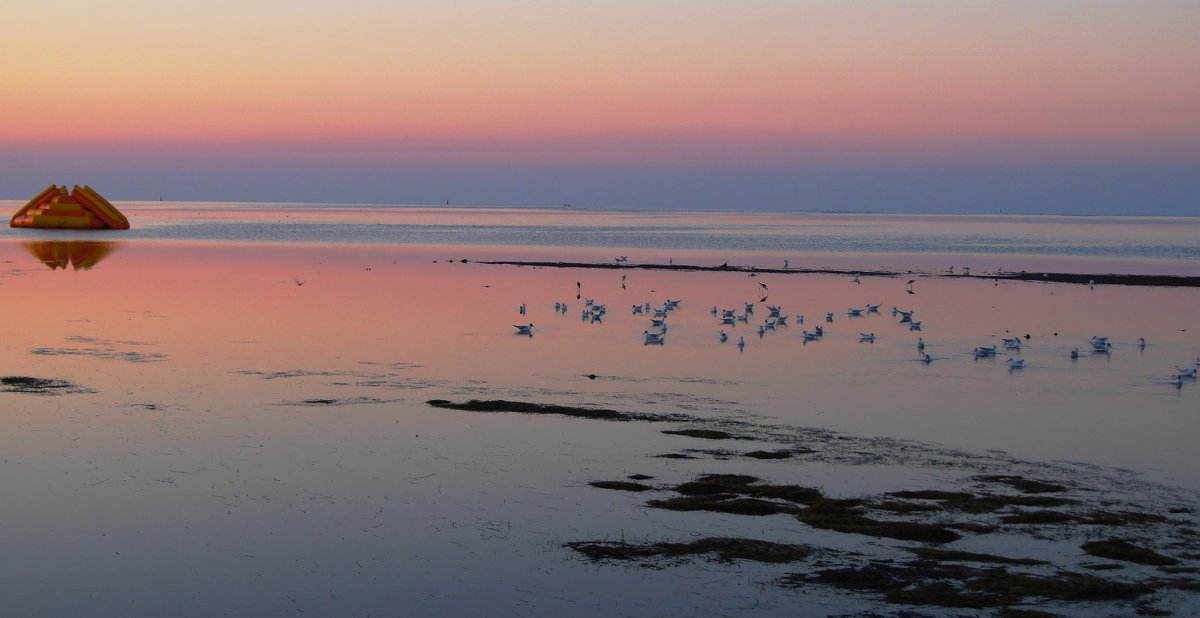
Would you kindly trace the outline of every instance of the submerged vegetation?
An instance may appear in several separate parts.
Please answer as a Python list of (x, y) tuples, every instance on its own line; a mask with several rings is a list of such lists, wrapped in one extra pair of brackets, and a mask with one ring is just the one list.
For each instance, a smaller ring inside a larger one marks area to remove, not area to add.
[(1175, 559), (1136, 545), (1126, 540), (1120, 539), (1109, 539), (1107, 540), (1084, 543), (1081, 547), (1086, 553), (1100, 557), (1147, 565), (1164, 566), (1176, 565), (1180, 562)]
[[(665, 540), (638, 544), (621, 541), (577, 541), (563, 545), (592, 561), (610, 563), (627, 562), (661, 569), (700, 555), (718, 562), (743, 561), (800, 566), (800, 571), (777, 574), (775, 583), (785, 588), (824, 586), (850, 591), (886, 604), (967, 609), (998, 609), (1000, 617), (1052, 615), (1029, 608), (1030, 604), (1088, 602), (1123, 603), (1121, 612), (1157, 616), (1156, 595), (1169, 590), (1200, 591), (1200, 579), (1193, 578), (1200, 555), (1200, 535), (1192, 532), (1194, 508), (1171, 495), (1168, 506), (1137, 500), (1118, 500), (1087, 487), (1086, 476), (1064, 474), (1042, 477), (1052, 466), (1007, 460), (989, 468), (973, 455), (916, 448), (913, 443), (874, 438), (854, 438), (822, 430), (797, 430), (790, 439), (777, 430), (744, 422), (499, 400), (453, 402), (432, 399), (428, 405), (470, 411), (560, 415), (599, 420), (687, 422), (690, 428), (661, 430), (668, 434), (702, 440), (744, 439), (785, 442), (784, 448), (744, 452), (692, 449), (650, 456), (665, 459), (756, 462), (782, 474), (799, 472), (806, 461), (852, 465), (904, 464), (976, 471), (947, 487), (935, 489), (903, 488), (871, 495), (832, 495), (818, 486), (770, 483), (750, 474), (706, 473), (673, 483), (645, 484), (651, 475), (635, 474), (624, 480), (590, 481), (592, 487), (647, 495), (646, 507), (684, 513), (706, 512), (757, 518), (790, 517), (799, 532), (806, 528), (870, 539), (876, 555), (800, 542), (710, 536), (684, 542)], [(1022, 538), (1015, 546), (1080, 537), (1083, 542), (1073, 555), (1058, 549), (1031, 557), (978, 551), (980, 544)], [(1088, 555), (1121, 563), (1087, 564)], [(1116, 533), (1123, 538), (1094, 539)]]

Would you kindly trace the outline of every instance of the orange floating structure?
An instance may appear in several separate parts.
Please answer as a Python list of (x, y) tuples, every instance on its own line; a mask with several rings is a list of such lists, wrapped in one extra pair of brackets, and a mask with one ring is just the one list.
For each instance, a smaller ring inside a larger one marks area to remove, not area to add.
[(130, 225), (127, 218), (109, 202), (88, 186), (81, 187), (76, 184), (69, 194), (65, 185), (61, 187), (51, 185), (14, 214), (10, 221), (10, 227), (35, 228), (83, 229), (129, 229)]

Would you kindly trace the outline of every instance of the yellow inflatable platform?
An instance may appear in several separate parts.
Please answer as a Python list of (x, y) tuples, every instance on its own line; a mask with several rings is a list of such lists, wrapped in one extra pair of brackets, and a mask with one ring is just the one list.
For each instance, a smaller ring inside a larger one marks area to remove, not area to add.
[(10, 221), (10, 227), (36, 228), (85, 229), (129, 229), (130, 225), (128, 219), (110, 203), (88, 186), (81, 187), (76, 184), (69, 194), (65, 185), (61, 187), (51, 185), (14, 214)]

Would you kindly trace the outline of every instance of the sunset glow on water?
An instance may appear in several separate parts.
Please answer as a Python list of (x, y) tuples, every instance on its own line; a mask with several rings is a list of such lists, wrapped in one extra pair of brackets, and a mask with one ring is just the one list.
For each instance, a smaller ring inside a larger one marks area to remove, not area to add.
[[(653, 458), (708, 446), (631, 424), (435, 410), (425, 400), (505, 399), (689, 416), (711, 423), (746, 423), (772, 435), (814, 428), (866, 440), (895, 438), (1028, 462), (1073, 461), (1177, 489), (1176, 500), (1196, 491), (1196, 383), (1169, 384), (1174, 365), (1195, 361), (1200, 340), (1190, 323), (1196, 288), (1077, 285), (944, 277), (944, 259), (975, 260), (979, 255), (739, 252), (735, 263), (771, 268), (821, 259), (844, 269), (869, 264), (930, 269), (888, 277), (818, 274), (545, 268), (482, 264), (489, 259), (565, 260), (719, 264), (717, 250), (595, 246), (564, 247), (585, 230), (637, 229), (639, 223), (703, 234), (706, 227), (738, 227), (758, 238), (786, 232), (796, 218), (646, 216), (629, 213), (543, 213), (365, 209), (296, 211), (287, 226), (383, 226), (412, 231), (468, 218), (488, 238), (510, 227), (567, 241), (539, 247), (471, 244), (441, 245), (223, 240), (206, 221), (275, 226), (284, 208), (147, 211), (141, 238), (9, 231), (0, 247), (9, 331), (2, 347), (8, 374), (67, 379), (74, 389), (58, 396), (0, 393), (5, 399), (6, 494), (24, 496), (7, 517), (12, 558), (4, 575), (26, 592), (4, 602), (11, 611), (53, 608), (68, 612), (94, 602), (153, 614), (187, 597), (196, 616), (225, 607), (213, 595), (246, 578), (260, 582), (237, 606), (254, 612), (372, 610), (393, 606), (394, 593), (411, 596), (415, 611), (485, 613), (484, 606), (446, 593), (457, 581), (483, 587), (512, 607), (566, 607), (538, 590), (561, 589), (576, 601), (646, 612), (639, 585), (675, 589), (655, 604), (688, 614), (707, 602), (683, 582), (706, 571), (672, 570), (654, 583), (633, 584), (630, 571), (589, 568), (556, 544), (620, 532), (653, 539), (661, 525), (733, 535), (741, 526), (727, 515), (702, 526), (587, 486), (591, 481), (637, 473), (680, 479), (713, 469), (713, 462)], [(831, 460), (796, 469), (771, 462), (721, 464), (780, 482), (818, 484), (837, 496), (926, 485), (932, 473), (913, 463), (888, 467), (837, 464)], [(1017, 255), (1012, 263), (1107, 265), (1150, 272), (1184, 261)], [(873, 606), (866, 600), (797, 597), (777, 590), (763, 613)], [(651, 321), (629, 307), (678, 299), (661, 346), (642, 343)], [(52, 567), (85, 584), (48, 605), (48, 589), (32, 575)], [(812, 216), (805, 225), (907, 226), (868, 218)], [(1029, 334), (1022, 348), (978, 359), (971, 350)], [(1112, 338), (1111, 352), (1068, 356), (1095, 334)], [(733, 607), (759, 594), (727, 582), (714, 585)], [(722, 326), (711, 308), (743, 309), (754, 303), (746, 322)], [(780, 306), (791, 322), (759, 335), (769, 305)], [(98, 559), (64, 566), (55, 558), (69, 547)], [(913, 332), (890, 309), (914, 310), (923, 330)], [(587, 299), (608, 307), (601, 319), (581, 318)], [(841, 232), (836, 242), (867, 242), (879, 232)], [(795, 533), (780, 519), (766, 537), (786, 539)], [(135, 593), (134, 582), (170, 591), (169, 595)], [(879, 314), (846, 315), (868, 304), (881, 304)], [(805, 343), (802, 332), (824, 326), (824, 337)], [(515, 335), (514, 324), (530, 324), (534, 336)], [(1111, 243), (1147, 242), (1137, 232)], [(933, 362), (920, 363), (919, 336)], [(1010, 356), (1026, 360), (1022, 370), (1007, 367)], [(400, 591), (368, 593), (385, 581)], [(1036, 221), (1021, 237), (1039, 235)]]
[(1027, 2), (630, 1), (397, 3), (361, 1), (51, 2), (6, 1), (0, 109), (0, 207), (14, 222), (0, 231), (0, 548), (0, 616), (937, 616), (1119, 616), (1200, 614), (1200, 385), (1200, 208), (1200, 3), (1188, 0)]

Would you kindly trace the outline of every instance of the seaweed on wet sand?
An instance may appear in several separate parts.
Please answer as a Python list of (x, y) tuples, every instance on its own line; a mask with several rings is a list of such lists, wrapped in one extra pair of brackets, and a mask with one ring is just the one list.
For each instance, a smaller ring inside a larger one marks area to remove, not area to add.
[(956, 492), (935, 490), (894, 491), (888, 494), (890, 497), (922, 501), (912, 504), (928, 504), (928, 500), (938, 502), (937, 507), (949, 511), (959, 511), (969, 513), (988, 513), (1015, 506), (1036, 507), (1051, 507), (1077, 504), (1077, 500), (1060, 497), (992, 494), (988, 493), (978, 495), (967, 492)]
[(1043, 510), (1036, 511), (1025, 511), (1001, 517), (1000, 522), (1008, 524), (1059, 524), (1077, 521), (1076, 517), (1070, 514), (1057, 511)]
[(652, 500), (647, 505), (652, 507), (678, 511), (705, 511), (753, 515), (794, 514), (800, 510), (797, 505), (820, 499), (821, 495), (818, 490), (796, 486), (755, 485), (758, 479), (748, 475), (710, 474), (699, 477), (693, 481), (682, 483), (673, 488), (681, 497)]
[(776, 499), (801, 504), (810, 504), (825, 498), (819, 490), (807, 487), (786, 485), (755, 485), (760, 479), (747, 475), (725, 474), (710, 474), (699, 477), (695, 480), (677, 485), (674, 489), (678, 493), (689, 496), (704, 495), (738, 494), (765, 499)]
[(863, 509), (864, 501), (856, 499), (829, 499), (817, 489), (790, 485), (759, 485), (756, 477), (744, 475), (710, 474), (679, 485), (673, 489), (683, 497), (653, 500), (647, 504), (652, 507), (681, 511), (708, 511), (754, 515), (790, 514), (812, 527), (863, 535), (936, 543), (943, 543), (958, 540), (962, 536), (943, 525), (917, 522), (881, 520), (868, 517)]
[(637, 545), (623, 542), (601, 541), (584, 541), (564, 544), (594, 561), (609, 560), (634, 560), (648, 558), (680, 558), (699, 555), (712, 555), (715, 560), (723, 562), (742, 560), (770, 563), (786, 563), (804, 560), (811, 554), (813, 548), (803, 545), (777, 543), (752, 539), (721, 537), (711, 537), (685, 543), (662, 542)]
[(993, 483), (1000, 483), (1005, 484), (1025, 493), (1043, 493), (1062, 492), (1067, 490), (1067, 487), (1061, 484), (1033, 479), (1027, 479), (1018, 475), (983, 475), (974, 477), (975, 480)]
[(647, 503), (648, 506), (675, 511), (702, 511), (761, 516), (795, 512), (796, 508), (769, 501), (753, 498), (739, 497), (727, 494), (692, 496), (652, 500)]
[(906, 490), (891, 492), (889, 495), (899, 498), (909, 499), (932, 500), (944, 501), (953, 500), (963, 500), (973, 498), (975, 495), (967, 492), (958, 492), (935, 490)]
[(941, 561), (970, 562), (1022, 565), (1035, 565), (1048, 564), (1047, 561), (1021, 558), (1012, 558), (994, 555), (962, 551), (947, 550), (924, 547), (907, 547), (906, 550), (923, 559)]
[(962, 535), (941, 524), (873, 519), (866, 515), (862, 509), (839, 504), (845, 501), (826, 501), (811, 506), (796, 514), (799, 520), (813, 527), (854, 534), (933, 543), (945, 543), (961, 539)]
[(1124, 539), (1109, 539), (1100, 541), (1094, 541), (1085, 543), (1080, 547), (1088, 554), (1103, 558), (1156, 566), (1169, 566), (1179, 564), (1177, 559), (1162, 555), (1149, 549), (1138, 546)]
[(774, 459), (787, 459), (792, 457), (795, 453), (790, 450), (783, 450), (769, 451), (758, 450), (747, 452), (744, 456), (755, 459), (769, 460)]
[[(677, 512), (706, 512), (759, 518), (783, 515), (814, 528), (860, 537), (845, 540), (855, 546), (868, 536), (872, 547), (887, 547), (888, 555), (869, 555), (830, 547), (821, 549), (822, 559), (802, 572), (784, 576), (782, 585), (828, 585), (857, 591), (887, 603), (929, 607), (998, 609), (1001, 616), (1042, 615), (1022, 605), (1071, 601), (1106, 602), (1119, 611), (1139, 611), (1157, 598), (1146, 596), (1161, 589), (1200, 590), (1200, 581), (1193, 577), (1196, 536), (1191, 527), (1191, 509), (1175, 497), (1160, 502), (1099, 498), (1085, 479), (1043, 465), (1007, 460), (974, 463), (975, 473), (938, 489), (911, 488), (873, 495), (834, 497), (817, 488), (794, 484), (771, 484), (748, 474), (723, 473), (696, 475), (673, 484), (644, 485), (647, 475), (631, 475), (622, 480), (591, 481), (593, 487), (625, 491), (659, 491), (645, 506)], [(433, 399), (431, 406), (486, 412), (502, 411), (599, 419), (685, 422), (688, 428), (667, 430), (702, 439), (753, 439), (779, 444), (779, 450), (735, 451), (684, 449), (652, 456), (657, 459), (694, 459), (707, 455), (718, 461), (741, 459), (737, 466), (768, 466), (778, 470), (812, 462), (846, 465), (900, 462), (908, 445), (877, 439), (866, 441), (829, 432), (808, 432), (800, 439), (745, 422), (496, 400), (458, 403)], [(1134, 548), (1110, 547), (1113, 561), (1177, 560), (1159, 553), (1166, 545), (1173, 556), (1190, 562), (1159, 564), (1156, 577), (1114, 564), (1115, 579), (1105, 578), (1107, 565), (1079, 564), (1073, 571), (1067, 568), (1080, 552), (1047, 561), (966, 550), (949, 544), (969, 536), (971, 549), (1004, 542), (1004, 537), (1018, 536), (1039, 542), (1107, 532), (1120, 526)], [(712, 560), (730, 560), (731, 554), (703, 550), (703, 544), (589, 542), (566, 544), (594, 561), (629, 561), (658, 569), (689, 555), (709, 555)], [(973, 456), (944, 451), (925, 451), (932, 465), (956, 466), (973, 461)], [(915, 556), (906, 563), (893, 557), (906, 551)], [(754, 459), (778, 459), (783, 461), (754, 463)]]
[(1048, 575), (1037, 575), (1011, 571), (1001, 566), (978, 569), (944, 564), (930, 559), (899, 565), (872, 562), (856, 567), (824, 569), (806, 573), (795, 573), (785, 576), (781, 583), (787, 586), (814, 584), (829, 585), (845, 589), (881, 593), (887, 602), (908, 605), (976, 608), (1002, 607), (1041, 600), (1071, 601), (1131, 600), (1155, 591), (1150, 584), (1122, 582), (1090, 575), (1060, 570)]
[[(1081, 524), (1128, 525), (1171, 524), (1165, 517), (1152, 513), (1091, 511), (1078, 514), (1044, 510), (1006, 512), (1014, 506), (1074, 506), (1078, 500), (1046, 496), (978, 494), (963, 491), (913, 490), (891, 492), (880, 498), (830, 498), (818, 489), (796, 485), (772, 485), (746, 474), (705, 474), (671, 487), (678, 496), (648, 501), (647, 506), (677, 511), (704, 511), (756, 516), (787, 515), (816, 528), (851, 534), (924, 543), (923, 547), (899, 547), (915, 555), (915, 560), (900, 564), (888, 559), (870, 558), (858, 566), (821, 569), (787, 575), (780, 582), (786, 586), (821, 584), (880, 595), (880, 600), (901, 605), (981, 609), (1051, 601), (1132, 601), (1162, 588), (1200, 587), (1200, 583), (1190, 579), (1128, 581), (1069, 571), (1043, 560), (935, 547), (959, 540), (968, 532), (989, 533), (996, 528), (979, 523), (927, 520), (931, 513), (942, 519), (960, 514), (992, 516), (1001, 521), (1033, 525)], [(1085, 551), (1102, 557), (1170, 568), (1178, 561), (1120, 539), (1084, 544)], [(641, 559), (662, 554), (651, 546), (589, 545), (592, 559)], [(906, 520), (874, 517), (872, 511), (904, 516)], [(1038, 573), (1016, 571), (1011, 568), (1036, 569)], [(1022, 615), (1015, 609), (1007, 615)], [(1191, 571), (1185, 567), (1178, 575)]]
[[(708, 429), (682, 429), (680, 430), (664, 430), (660, 433), (671, 435), (677, 435), (696, 438), (718, 440), (735, 439), (735, 436), (725, 431)], [(739, 439), (748, 439), (746, 438), (736, 438)]]

